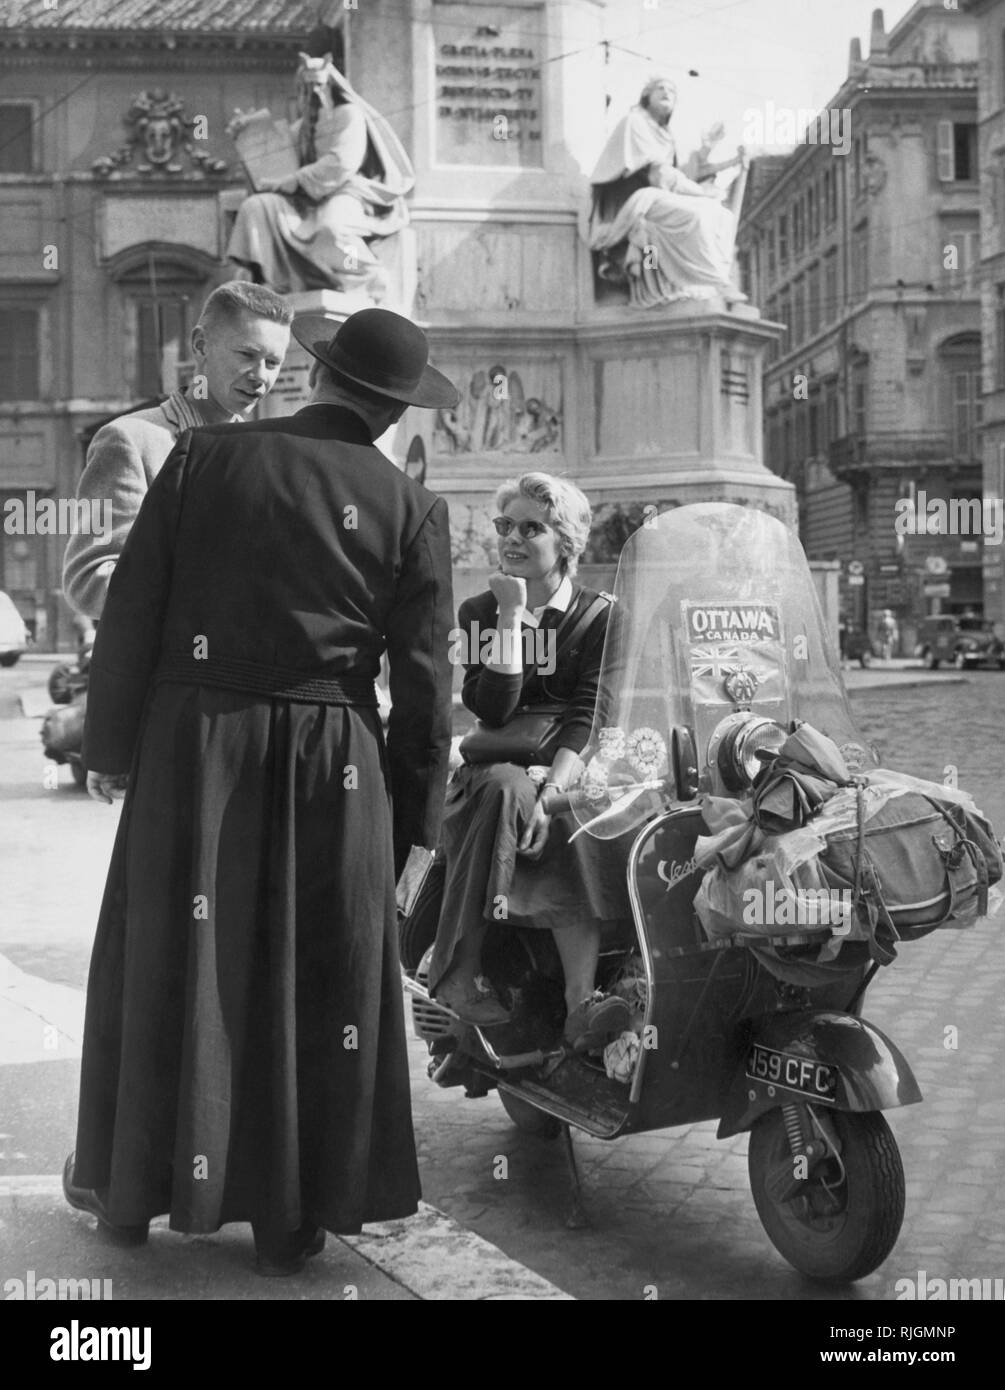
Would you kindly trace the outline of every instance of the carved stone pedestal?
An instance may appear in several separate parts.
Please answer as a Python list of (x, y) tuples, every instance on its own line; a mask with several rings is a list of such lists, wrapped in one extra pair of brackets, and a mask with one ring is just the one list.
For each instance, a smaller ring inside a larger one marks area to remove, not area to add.
[[(490, 519), (493, 493), (501, 481), (531, 469), (571, 476), (590, 498), (601, 526), (608, 526), (615, 555), (622, 537), (618, 517), (630, 530), (649, 506), (661, 509), (694, 501), (723, 500), (759, 507), (795, 526), (795, 494), (792, 485), (765, 468), (762, 453), (761, 372), (764, 351), (779, 331), (749, 307), (683, 301), (658, 310), (603, 309), (551, 328), (457, 326), (433, 328), (434, 361), (462, 391), (461, 406), (454, 412), (407, 411), (399, 428), (395, 450), (400, 460), (408, 447), (428, 460), (427, 483), (450, 501), (456, 563), (479, 566), (494, 547)], [(610, 559), (597, 544), (598, 558)]]

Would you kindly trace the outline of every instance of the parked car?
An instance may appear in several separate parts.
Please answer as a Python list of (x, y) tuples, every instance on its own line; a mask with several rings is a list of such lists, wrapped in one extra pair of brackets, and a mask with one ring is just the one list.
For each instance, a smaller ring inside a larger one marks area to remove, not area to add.
[(0, 592), (0, 666), (7, 667), (13, 666), (31, 643), (31, 635), (22, 617), (12, 599), (5, 592)]
[(840, 643), (840, 652), (843, 661), (858, 661), (861, 667), (865, 668), (869, 666), (875, 653), (872, 641), (868, 633), (864, 629), (854, 626), (839, 629)]
[(942, 662), (952, 663), (958, 670), (983, 664), (991, 664), (1005, 670), (1005, 643), (995, 625), (989, 621), (978, 617), (943, 614), (922, 619), (919, 625), (915, 654), (920, 656), (925, 666), (933, 671)]

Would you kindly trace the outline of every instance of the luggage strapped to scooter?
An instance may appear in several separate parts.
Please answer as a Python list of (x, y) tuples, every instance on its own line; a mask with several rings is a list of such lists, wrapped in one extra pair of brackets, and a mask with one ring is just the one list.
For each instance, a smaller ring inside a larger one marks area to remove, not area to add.
[[(896, 957), (895, 942), (918, 939), (950, 921), (983, 916), (988, 912), (989, 886), (1003, 877), (1002, 851), (985, 822), (961, 805), (918, 792), (892, 798), (866, 822), (864, 796), (867, 779), (856, 779), (857, 822), (853, 832), (841, 832), (828, 836), (827, 849), (818, 857), (826, 881), (837, 890), (851, 889), (853, 906), (868, 935), (872, 958), (886, 965)], [(942, 825), (942, 834), (933, 833), (933, 827)], [(870, 837), (879, 852), (867, 844)]]

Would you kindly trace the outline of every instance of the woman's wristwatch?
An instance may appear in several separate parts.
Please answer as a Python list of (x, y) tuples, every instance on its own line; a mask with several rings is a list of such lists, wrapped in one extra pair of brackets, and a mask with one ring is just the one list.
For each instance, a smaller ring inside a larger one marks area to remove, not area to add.
[[(544, 781), (541, 785), (538, 792), (538, 800), (543, 801), (547, 788), (551, 788), (562, 794), (565, 789), (559, 784), (553, 781)], [(547, 810), (545, 814), (550, 814)]]

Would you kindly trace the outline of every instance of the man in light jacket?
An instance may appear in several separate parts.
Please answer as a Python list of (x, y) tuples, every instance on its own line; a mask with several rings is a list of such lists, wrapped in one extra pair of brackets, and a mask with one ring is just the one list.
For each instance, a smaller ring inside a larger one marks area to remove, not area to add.
[(94, 436), (77, 492), (78, 500), (112, 502), (112, 530), (71, 536), (64, 555), (63, 589), (73, 609), (90, 619), (100, 618), (111, 576), (147, 490), (182, 432), (208, 424), (244, 422), (274, 385), (287, 350), (293, 311), (281, 296), (264, 287), (233, 281), (216, 288), (207, 300), (191, 338), (196, 372), (190, 387), (175, 392), (159, 405), (122, 416), (103, 426)]

